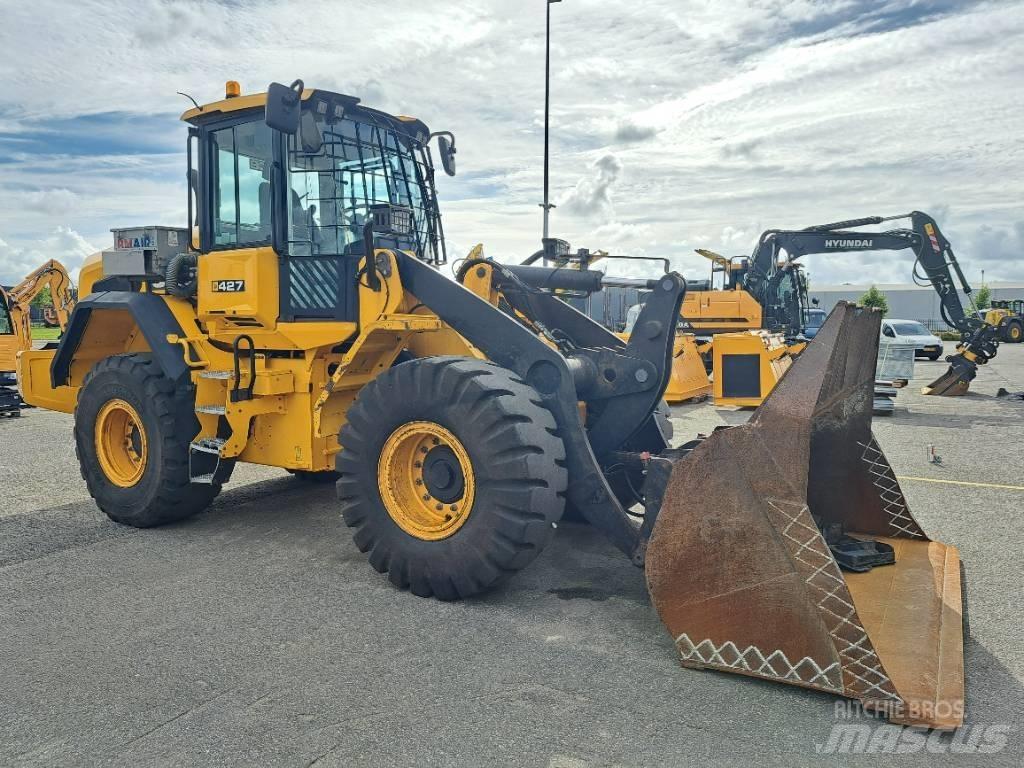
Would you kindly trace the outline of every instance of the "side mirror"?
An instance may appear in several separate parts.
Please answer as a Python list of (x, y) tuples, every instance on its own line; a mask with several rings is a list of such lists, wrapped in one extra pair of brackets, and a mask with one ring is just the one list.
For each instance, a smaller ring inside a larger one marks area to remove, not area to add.
[(895, 334), (892, 328), (886, 325), (883, 329), (883, 335), (890, 337), (895, 337)]
[(307, 111), (301, 113), (299, 125), (299, 138), (303, 153), (316, 154), (323, 148), (323, 137), (312, 112)]
[(442, 166), (446, 174), (450, 176), (455, 176), (456, 172), (456, 164), (455, 157), (456, 151), (454, 137), (451, 132), (444, 131), (431, 134), (431, 137), (438, 136), (438, 145)]
[(271, 128), (287, 135), (296, 135), (299, 131), (301, 103), (301, 96), (304, 86), (302, 80), (295, 80), (290, 87), (279, 83), (272, 83), (268, 86), (265, 109), (265, 122)]

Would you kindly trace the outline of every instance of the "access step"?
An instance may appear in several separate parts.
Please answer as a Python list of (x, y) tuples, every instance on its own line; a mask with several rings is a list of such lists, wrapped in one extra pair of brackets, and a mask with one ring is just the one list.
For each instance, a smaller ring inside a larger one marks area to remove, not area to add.
[(212, 454), (219, 456), (222, 448), (226, 444), (227, 440), (223, 438), (209, 437), (205, 437), (191, 443), (191, 447), (193, 451)]
[(221, 416), (226, 414), (226, 406), (222, 405), (200, 405), (195, 407), (195, 411), (199, 413), (217, 415)]

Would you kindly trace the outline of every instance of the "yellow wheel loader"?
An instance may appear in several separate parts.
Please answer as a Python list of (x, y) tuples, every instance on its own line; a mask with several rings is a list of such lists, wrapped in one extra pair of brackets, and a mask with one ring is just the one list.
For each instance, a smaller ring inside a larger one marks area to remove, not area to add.
[(852, 696), (899, 722), (954, 727), (962, 715), (962, 643), (957, 550), (928, 539), (914, 520), (869, 425), (879, 314), (840, 305), (752, 422), (671, 449), (657, 411), (670, 376), (675, 331), (687, 284), (673, 272), (645, 282), (649, 296), (627, 343), (558, 298), (558, 291), (588, 290), (609, 278), (601, 273), (471, 259), (452, 280), (437, 269), (446, 257), (434, 181), (433, 138), (445, 172), (455, 173), (454, 137), (430, 132), (421, 121), (368, 108), (355, 98), (296, 83), (243, 97), (232, 83), (226, 99), (187, 111), (190, 191), (188, 226), (115, 229), (113, 246), (82, 269), (80, 299), (58, 349), (23, 352), (18, 358), (24, 397), (33, 404), (74, 414), (76, 446), (86, 484), (100, 508), (116, 521), (142, 528), (185, 518), (207, 507), (239, 461), (275, 466), (315, 479), (336, 479), (340, 511), (369, 563), (400, 589), (448, 600), (480, 594), (530, 564), (550, 540), (568, 505), (646, 572), (654, 603), (675, 639), (684, 662)]
[(1024, 339), (1024, 300), (1020, 299), (1013, 300), (993, 300), (989, 308), (978, 312), (986, 324), (998, 328), (1002, 341), (1009, 343), (1021, 343)]

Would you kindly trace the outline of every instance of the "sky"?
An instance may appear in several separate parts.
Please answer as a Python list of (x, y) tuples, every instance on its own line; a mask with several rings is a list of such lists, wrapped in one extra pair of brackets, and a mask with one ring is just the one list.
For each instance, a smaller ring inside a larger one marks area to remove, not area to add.
[[(709, 263), (692, 251), (700, 246), (731, 255), (748, 254), (763, 229), (803, 227), (862, 216), (927, 211), (937, 218), (971, 282), (1024, 281), (1024, 2), (841, 0), (565, 0), (552, 6), (551, 166), (552, 234), (584, 247), (620, 254), (665, 257), (688, 278), (707, 278)], [(433, 130), (450, 129), (457, 137), (459, 175), (437, 177), (450, 256), (462, 257), (478, 242), (498, 260), (518, 262), (539, 248), (541, 224), (545, 2), (541, 0), (310, 2), (107, 0), (0, 0), (0, 283), (13, 283), (48, 257), (76, 268), (87, 254), (109, 246), (111, 227), (185, 224), (185, 126), (177, 119), (189, 104), (178, 90), (204, 103), (222, 98), (224, 80), (239, 80), (245, 92), (263, 91), (270, 81), (292, 81), (358, 96), (366, 105), (423, 119)], [(805, 257), (812, 285), (909, 282), (913, 264), (904, 251)], [(619, 261), (609, 272), (634, 275), (642, 268)]]

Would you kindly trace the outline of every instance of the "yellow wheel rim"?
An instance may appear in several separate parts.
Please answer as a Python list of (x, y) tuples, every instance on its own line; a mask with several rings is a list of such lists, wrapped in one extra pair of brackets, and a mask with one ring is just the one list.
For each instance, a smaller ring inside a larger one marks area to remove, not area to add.
[(1013, 325), (1010, 330), (1010, 338), (1015, 341), (1019, 341), (1022, 335), (1022, 331), (1019, 326)]
[(139, 414), (132, 405), (121, 399), (113, 399), (104, 404), (97, 416), (95, 427), (95, 448), (102, 471), (111, 483), (124, 488), (131, 487), (138, 483), (145, 471), (148, 451), (145, 431)]
[(403, 531), (421, 540), (435, 541), (450, 537), (463, 526), (471, 513), (475, 494), (475, 480), (469, 455), (460, 441), (446, 428), (428, 420), (406, 423), (394, 431), (383, 445), (378, 464), (378, 488), (388, 514)]

